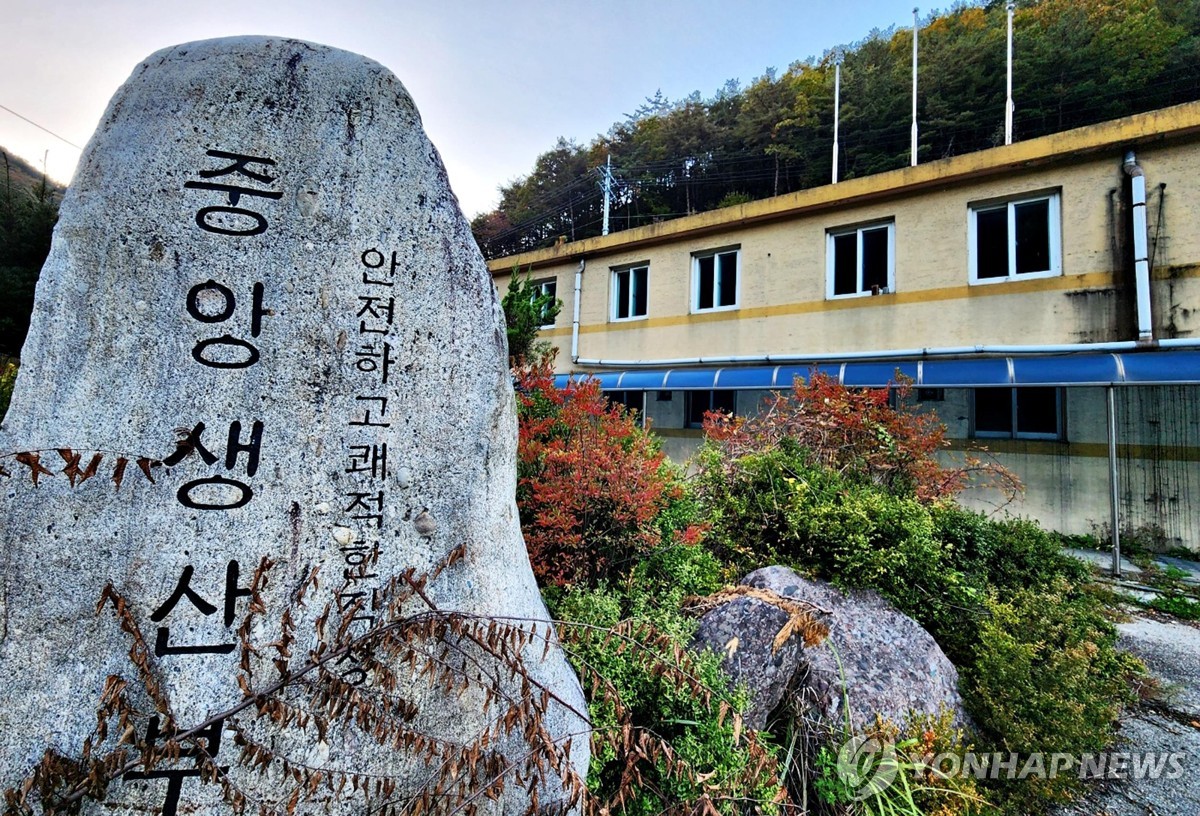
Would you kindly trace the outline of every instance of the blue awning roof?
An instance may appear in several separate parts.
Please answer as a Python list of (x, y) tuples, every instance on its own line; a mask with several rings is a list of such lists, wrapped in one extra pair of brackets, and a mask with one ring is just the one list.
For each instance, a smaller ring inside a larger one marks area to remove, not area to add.
[(1013, 357), (990, 357), (835, 363), (654, 369), (636, 369), (556, 376), (556, 385), (563, 388), (569, 376), (599, 378), (603, 390), (659, 390), (768, 389), (789, 387), (796, 376), (805, 380), (814, 369), (838, 379), (842, 384), (855, 387), (884, 387), (896, 381), (898, 371), (919, 387), (1082, 386), (1177, 384), (1200, 384), (1200, 350), (1167, 350), (1120, 353), (1082, 353)]

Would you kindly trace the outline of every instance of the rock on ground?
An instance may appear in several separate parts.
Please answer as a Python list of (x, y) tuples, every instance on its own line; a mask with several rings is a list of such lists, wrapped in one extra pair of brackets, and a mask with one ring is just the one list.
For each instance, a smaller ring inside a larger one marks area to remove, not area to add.
[(965, 718), (957, 685), (957, 671), (928, 633), (873, 592), (843, 592), (825, 582), (802, 577), (789, 568), (774, 566), (755, 571), (742, 580), (743, 585), (769, 590), (785, 598), (809, 603), (828, 611), (829, 638), (817, 647), (801, 649), (795, 638), (774, 654), (770, 646), (787, 615), (763, 601), (742, 598), (713, 610), (701, 620), (696, 642), (726, 654), (725, 667), (735, 684), (746, 684), (753, 696), (746, 724), (761, 728), (790, 685), (810, 711), (828, 727), (843, 728), (846, 724), (848, 698), (850, 723), (856, 732), (874, 725), (877, 715), (902, 725), (910, 713), (936, 715), (949, 708), (961, 723)]
[(779, 608), (763, 600), (741, 596), (705, 614), (701, 619), (691, 645), (698, 650), (707, 649), (724, 654), (723, 669), (735, 685), (745, 685), (750, 695), (749, 704), (744, 716), (745, 725), (755, 730), (767, 727), (769, 717), (782, 699), (803, 658), (803, 651), (799, 638), (791, 637), (777, 649), (772, 648), (776, 635), (787, 624), (788, 614)]

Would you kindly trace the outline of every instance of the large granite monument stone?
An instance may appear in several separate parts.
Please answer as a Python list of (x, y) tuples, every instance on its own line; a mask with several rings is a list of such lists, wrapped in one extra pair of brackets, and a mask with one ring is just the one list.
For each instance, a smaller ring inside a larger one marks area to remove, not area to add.
[[(546, 617), (525, 552), (514, 503), (516, 428), (503, 320), (494, 286), (408, 93), (390, 72), (361, 56), (287, 39), (244, 37), (184, 44), (151, 55), (112, 100), (69, 188), (43, 275), (11, 407), (0, 431), (0, 690), (0, 788), (18, 791), (46, 757), (63, 757), (56, 796), (82, 798), (87, 813), (229, 813), (229, 804), (319, 813), (446, 811), (465, 800), (487, 812), (517, 813), (569, 802), (574, 791), (559, 780), (587, 768), (586, 708), (579, 685), (547, 627), (526, 622)], [(106, 789), (80, 793), (89, 769), (112, 779)]]

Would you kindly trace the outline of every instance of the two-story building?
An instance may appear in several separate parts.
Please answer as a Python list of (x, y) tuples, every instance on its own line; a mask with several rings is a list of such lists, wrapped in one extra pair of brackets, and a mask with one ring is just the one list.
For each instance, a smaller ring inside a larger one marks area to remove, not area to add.
[[(1161, 529), (1169, 542), (1200, 549), (1200, 103), (1192, 103), (1005, 146), (495, 260), (489, 265), (502, 292), (514, 267), (529, 273), (564, 302), (559, 319), (541, 333), (558, 347), (559, 373), (598, 376), (611, 397), (639, 409), (674, 459), (683, 460), (699, 445), (703, 413), (710, 408), (752, 413), (768, 389), (784, 387), (816, 366), (855, 386), (886, 386), (898, 370), (914, 381), (916, 398), (945, 422), (956, 447), (984, 446), (1023, 480), (1027, 491), (1009, 510), (1066, 532), (1086, 532), (1109, 524), (1116, 507), (1122, 528)], [(966, 499), (983, 506), (995, 498), (977, 491)]]

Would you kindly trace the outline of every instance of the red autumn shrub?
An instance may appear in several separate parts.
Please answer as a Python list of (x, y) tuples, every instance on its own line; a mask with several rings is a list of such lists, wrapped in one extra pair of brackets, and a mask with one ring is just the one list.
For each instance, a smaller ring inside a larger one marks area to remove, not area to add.
[[(593, 582), (628, 572), (637, 557), (662, 543), (658, 517), (682, 491), (656, 442), (640, 427), (634, 415), (607, 402), (596, 379), (573, 380), (561, 391), (554, 386), (551, 358), (516, 369), (519, 429), (517, 498), (522, 527), (534, 571), (540, 582), (561, 585)], [(697, 531), (689, 529), (682, 534), (685, 541), (695, 540)]]
[[(758, 414), (748, 418), (711, 413), (706, 416), (705, 435), (722, 453), (721, 461), (731, 468), (744, 455), (774, 448), (786, 439), (811, 453), (814, 463), (856, 480), (873, 484), (895, 495), (911, 495), (925, 504), (959, 494), (973, 478), (978, 485), (995, 487), (1010, 495), (1020, 489), (1019, 481), (1003, 467), (971, 455), (958, 465), (937, 459), (936, 453), (947, 447), (946, 428), (934, 414), (894, 408), (887, 389), (857, 389), (843, 386), (833, 377), (814, 371), (806, 382), (797, 378), (790, 392), (778, 392), (767, 398)], [(901, 404), (909, 392), (909, 385), (902, 383), (894, 388)]]

